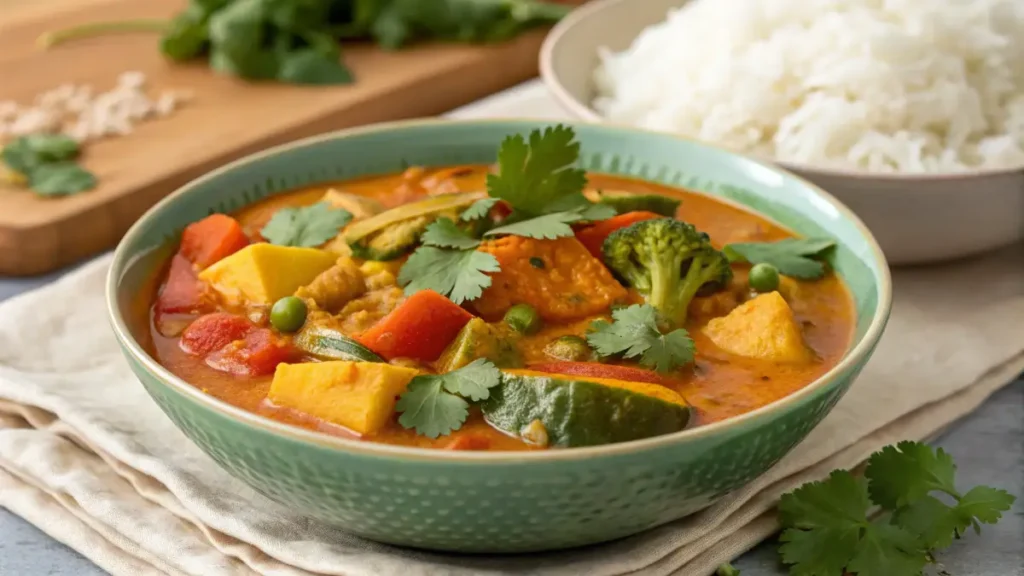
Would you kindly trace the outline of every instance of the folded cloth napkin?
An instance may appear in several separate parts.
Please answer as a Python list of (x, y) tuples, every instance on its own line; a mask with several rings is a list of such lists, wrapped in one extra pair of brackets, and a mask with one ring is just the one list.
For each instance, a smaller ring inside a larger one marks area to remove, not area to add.
[(847, 395), (801, 445), (757, 481), (696, 515), (623, 540), (585, 549), (512, 557), (457, 556), (402, 549), (366, 541), (297, 515), (259, 495), (228, 475), (186, 439), (155, 406), (124, 363), (106, 320), (102, 284), (111, 258), (103, 256), (51, 285), (0, 304), (0, 503), (116, 575), (131, 574), (416, 576), (529, 573), (542, 575), (705, 574), (750, 548), (777, 529), (772, 510), (780, 495), (807, 481), (822, 478), (833, 469), (854, 467), (880, 446), (899, 440), (926, 438), (976, 407), (1024, 368), (1024, 246), (1016, 246), (982, 258), (951, 265), (896, 271), (894, 307), (888, 329), (875, 355)]

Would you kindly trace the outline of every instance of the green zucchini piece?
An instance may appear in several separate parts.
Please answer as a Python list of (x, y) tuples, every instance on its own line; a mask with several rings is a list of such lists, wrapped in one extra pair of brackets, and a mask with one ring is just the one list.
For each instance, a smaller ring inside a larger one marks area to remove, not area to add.
[(397, 258), (412, 250), (425, 228), (438, 217), (447, 216), (456, 219), (463, 208), (486, 196), (485, 192), (472, 192), (437, 195), (426, 199), (402, 205), (365, 219), (351, 223), (344, 231), (344, 239), (352, 249), (353, 255), (364, 260), (388, 261)]
[(616, 191), (599, 191), (595, 194), (597, 203), (605, 204), (613, 207), (618, 214), (622, 214), (635, 211), (649, 211), (668, 217), (675, 217), (682, 200), (656, 194), (638, 194)]
[(323, 360), (335, 360), (384, 363), (383, 359), (358, 342), (337, 330), (320, 326), (310, 326), (302, 330), (295, 336), (294, 341), (295, 346), (310, 356)]
[(513, 368), (522, 366), (522, 360), (519, 352), (515, 345), (515, 336), (495, 325), (488, 324), (480, 318), (474, 317), (464, 326), (442, 354), (437, 363), (438, 372), (444, 373), (456, 370), (479, 358), (486, 358), (499, 367)]
[(489, 398), (482, 405), (483, 414), (490, 425), (514, 436), (537, 437), (537, 420), (544, 427), (549, 447), (572, 447), (591, 446), (622, 442), (678, 432), (686, 428), (694, 416), (694, 411), (677, 393), (666, 387), (656, 384), (599, 379), (589, 380), (524, 371), (504, 372), (501, 384), (491, 389)]

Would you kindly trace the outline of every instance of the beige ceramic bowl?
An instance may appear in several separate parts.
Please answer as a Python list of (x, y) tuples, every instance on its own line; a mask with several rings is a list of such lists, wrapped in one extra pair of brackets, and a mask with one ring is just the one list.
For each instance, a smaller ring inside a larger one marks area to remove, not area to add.
[[(940, 261), (981, 253), (1024, 239), (1024, 169), (989, 170), (947, 175), (874, 175), (860, 172), (819, 169), (779, 162), (782, 166), (807, 178), (831, 193), (856, 212), (874, 234), (891, 264), (910, 264)], [(627, 48), (643, 29), (664, 19), (670, 9), (684, 4), (686, 0), (593, 0), (568, 16), (551, 31), (541, 51), (540, 64), (543, 80), (558, 102), (574, 116), (591, 121), (603, 121), (602, 117), (590, 107), (593, 94), (592, 75), (598, 64), (597, 50), (603, 46), (617, 52)]]

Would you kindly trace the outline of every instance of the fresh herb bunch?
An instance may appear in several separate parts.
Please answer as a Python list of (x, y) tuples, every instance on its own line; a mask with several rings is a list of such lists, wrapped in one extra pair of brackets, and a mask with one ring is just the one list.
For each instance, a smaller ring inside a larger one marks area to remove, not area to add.
[(341, 59), (340, 40), (372, 40), (385, 49), (397, 49), (415, 41), (494, 42), (508, 39), (533, 26), (555, 22), (569, 12), (569, 6), (535, 0), (191, 0), (190, 4), (171, 21), (143, 20), (93, 23), (44, 35), (39, 42), (47, 47), (70, 39), (109, 33), (149, 30), (162, 32), (161, 51), (171, 60), (186, 61), (206, 57), (211, 68), (217, 72), (255, 80), (272, 80), (300, 84), (346, 84), (354, 79)]
[[(995, 524), (1012, 505), (1016, 498), (1002, 490), (980, 485), (964, 493), (957, 491), (954, 480), (956, 467), (948, 453), (917, 442), (906, 441), (884, 448), (870, 457), (864, 479), (842, 470), (833, 472), (826, 480), (809, 483), (782, 497), (779, 506), (780, 522), (785, 529), (781, 536), (780, 554), (794, 576), (842, 576), (847, 573), (862, 576), (919, 576), (926, 565), (935, 562), (934, 553), (962, 537), (970, 527), (978, 534), (982, 523)], [(875, 505), (882, 513), (872, 520), (870, 513)]]
[[(422, 244), (409, 258), (400, 271), (398, 280), (408, 294), (430, 288), (458, 304), (478, 298), (491, 283), (490, 274), (500, 271), (500, 263), (492, 254), (476, 250), (483, 240), (505, 235), (511, 235), (542, 239), (554, 239), (573, 235), (572, 223), (601, 220), (616, 215), (612, 206), (592, 203), (582, 195), (587, 181), (584, 171), (576, 166), (579, 155), (579, 145), (571, 128), (561, 125), (531, 132), (528, 139), (516, 134), (503, 140), (498, 153), (498, 173), (487, 176), (488, 198), (479, 200), (461, 214), (459, 223), (443, 218), (432, 223), (422, 236)], [(483, 219), (498, 202), (505, 202), (513, 210), (500, 226), (488, 230), (472, 224)]]
[(81, 154), (78, 142), (68, 136), (57, 134), (37, 134), (20, 137), (5, 145), (0, 153), (4, 165), (19, 177), (16, 181), (24, 183), (38, 195), (48, 196), (71, 195), (94, 188), (97, 182), (96, 177), (90, 172), (81, 167), (75, 160)]

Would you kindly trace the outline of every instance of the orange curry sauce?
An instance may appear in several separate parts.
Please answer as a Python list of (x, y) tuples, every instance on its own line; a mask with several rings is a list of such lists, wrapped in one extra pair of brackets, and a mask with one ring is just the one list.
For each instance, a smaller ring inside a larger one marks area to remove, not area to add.
[[(841, 360), (851, 341), (854, 323), (853, 302), (844, 284), (832, 273), (817, 281), (798, 282), (795, 295), (788, 298), (806, 343), (816, 355), (814, 362), (799, 364), (781, 364), (736, 356), (718, 349), (699, 330), (710, 318), (726, 314), (747, 293), (747, 265), (734, 264), (734, 279), (728, 291), (695, 300), (691, 305), (687, 328), (697, 348), (695, 366), (684, 368), (670, 385), (698, 410), (697, 426), (751, 411), (788, 395), (814, 381)], [(140, 322), (149, 321), (151, 340), (145, 343), (155, 358), (177, 376), (225, 402), (279, 421), (340, 436), (358, 437), (348, 430), (287, 409), (273, 407), (265, 401), (272, 377), (239, 377), (213, 370), (200, 358), (186, 354), (178, 347), (178, 338), (161, 335), (152, 321), (151, 306), (166, 273), (166, 265), (144, 301), (139, 303)], [(330, 187), (375, 198), (389, 208), (434, 193), (483, 190), (487, 167), (475, 167), (469, 170), (410, 170), (405, 173), (313, 187), (272, 197), (243, 209), (235, 215), (250, 238), (257, 238), (259, 231), (278, 208), (314, 204)], [(667, 195), (683, 200), (677, 216), (709, 234), (716, 248), (734, 242), (779, 240), (792, 234), (759, 216), (704, 195), (642, 181), (592, 173), (588, 188)], [(434, 440), (402, 428), (395, 417), (385, 430), (364, 440), (420, 447), (445, 447), (462, 437), (486, 437), (491, 450), (524, 450), (532, 447), (491, 427), (475, 412), (460, 430)], [(548, 361), (541, 349), (556, 336), (568, 334), (584, 335), (591, 318), (566, 324), (545, 326), (539, 333), (525, 338), (519, 346), (526, 364)]]

